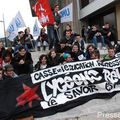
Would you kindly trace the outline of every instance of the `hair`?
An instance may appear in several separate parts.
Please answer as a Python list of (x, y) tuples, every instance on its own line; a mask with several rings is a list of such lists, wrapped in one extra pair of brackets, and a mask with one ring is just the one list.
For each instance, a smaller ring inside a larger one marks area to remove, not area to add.
[(106, 22), (105, 25), (107, 24), (111, 24), (108, 22)]
[(98, 57), (99, 60), (100, 58), (100, 54), (99, 50), (95, 50), (90, 54), (92, 55), (93, 54)]
[(108, 50), (111, 49), (115, 49), (115, 47), (114, 46), (110, 46), (109, 45)]
[(45, 29), (46, 32), (46, 30), (43, 26), (43, 28), (41, 28), (40, 37), (42, 35), (42, 31)]
[(25, 49), (26, 50), (24, 46), (20, 46), (18, 50), (21, 51), (23, 49)]
[(66, 44), (66, 42), (65, 38), (61, 38), (59, 44)]
[(13, 66), (10, 64), (9, 64), (4, 67), (4, 71), (7, 72), (9, 70), (14, 70)]
[(44, 54), (40, 55), (39, 60), (41, 64), (41, 60), (43, 59), (43, 57), (47, 58), (45, 59), (48, 60), (47, 57), (47, 55)]
[(27, 34), (27, 27), (24, 31), (25, 35)]
[(3, 56), (3, 60), (6, 58), (4, 57), (10, 56), (12, 59), (12, 52), (8, 49), (6, 50), (5, 51)]
[(18, 34), (25, 33), (23, 31), (19, 31)]
[(25, 36), (29, 35), (27, 33), (28, 27), (30, 29), (28, 26), (24, 31), (24, 36)]
[(80, 36), (81, 38), (81, 35), (80, 34), (76, 34), (75, 37)]
[(95, 49), (96, 50), (97, 49), (93, 44), (89, 44), (91, 45), (88, 45), (86, 50), (89, 51), (90, 46), (91, 47)]
[(50, 49), (49, 55), (50, 54), (52, 53), (50, 52), (55, 52), (56, 54), (56, 50), (54, 48)]
[(71, 25), (69, 24), (65, 25), (70, 27), (71, 30)]
[(80, 47), (78, 43), (74, 43), (72, 46), (73, 49), (73, 46), (77, 46), (78, 47), (78, 51), (80, 51)]
[(58, 6), (59, 6), (56, 2), (54, 5), (54, 9), (55, 8)]
[(55, 49), (53, 48), (49, 50), (51, 51), (48, 53), (48, 57), (51, 58), (51, 53), (54, 52), (55, 52), (57, 56), (57, 53)]
[(71, 28), (70, 30), (66, 30), (65, 33), (68, 32), (72, 33), (70, 32), (72, 32)]

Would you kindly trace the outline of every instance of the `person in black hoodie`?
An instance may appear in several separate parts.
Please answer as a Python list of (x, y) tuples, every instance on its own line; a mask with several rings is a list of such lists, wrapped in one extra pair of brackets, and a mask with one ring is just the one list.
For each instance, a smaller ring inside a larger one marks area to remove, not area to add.
[(65, 39), (61, 39), (59, 43), (57, 48), (55, 48), (56, 52), (61, 54), (67, 51), (67, 48)]
[(14, 56), (13, 60), (14, 64), (13, 63), (15, 71), (18, 75), (23, 74), (28, 74), (32, 72), (33, 72), (33, 66), (32, 68), (33, 63), (32, 56), (31, 58), (31, 53), (27, 51), (26, 50), (24, 46), (20, 46), (22, 47), (19, 47), (19, 49), (18, 53)]
[(113, 41), (115, 46), (116, 44), (117, 46), (117, 41), (115, 33), (116, 33), (114, 29), (112, 27), (111, 28), (109, 23), (105, 23), (101, 31), (103, 35), (105, 40), (105, 44), (107, 44), (109, 48), (110, 47), (112, 46), (111, 41)]
[(97, 47), (99, 42), (100, 43), (101, 43), (103, 48), (104, 46), (105, 48), (105, 42), (104, 38), (101, 33), (98, 29), (96, 25), (93, 25), (91, 30), (88, 36), (88, 40), (89, 40)]

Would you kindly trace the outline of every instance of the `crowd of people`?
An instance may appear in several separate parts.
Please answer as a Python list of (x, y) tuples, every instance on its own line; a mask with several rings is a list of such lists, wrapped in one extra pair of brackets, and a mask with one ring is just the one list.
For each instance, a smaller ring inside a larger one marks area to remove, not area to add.
[[(0, 70), (2, 74), (1, 75), (0, 80), (4, 79), (18, 77), (19, 75), (26, 74), (31, 74), (32, 72), (51, 67), (70, 62), (73, 62), (87, 60), (96, 59), (105, 60), (109, 60), (115, 58), (115, 53), (118, 52), (120, 47), (118, 45), (115, 49), (115, 46), (111, 44), (111, 42), (108, 44), (104, 42), (105, 46), (108, 50), (108, 54), (102, 57), (101, 56), (99, 49), (97, 49), (97, 46), (95, 42), (94, 44), (94, 39), (97, 40), (95, 37), (98, 37), (94, 34), (93, 41), (92, 43), (88, 43), (86, 47), (86, 44), (84, 38), (79, 34), (73, 32), (71, 26), (67, 24), (62, 36), (63, 36), (57, 44), (51, 48), (49, 47), (49, 53), (43, 54), (39, 56), (39, 59), (37, 63), (35, 63), (34, 62), (35, 66), (33, 66), (33, 59), (31, 55), (31, 48), (35, 50), (37, 49), (39, 52), (43, 46), (43, 50), (46, 50), (46, 47), (49, 46), (49, 39), (48, 35), (45, 31), (47, 30), (44, 28), (42, 28), (37, 40), (35, 41), (30, 33), (30, 30), (28, 26), (25, 30), (26, 31), (20, 31), (14, 40), (13, 44), (14, 48), (14, 49), (9, 48), (5, 49), (5, 48), (2, 41), (0, 41), (0, 66), (1, 64)], [(93, 31), (94, 28), (95, 30), (95, 26), (94, 25), (90, 32), (91, 35)], [(105, 39), (107, 37), (103, 35), (102, 37), (101, 35), (101, 42), (104, 36)]]
[[(120, 47), (117, 42), (115, 35), (109, 24), (110, 23), (105, 23), (104, 27), (100, 30), (97, 25), (93, 25), (87, 32), (87, 36), (85, 36), (84, 29), (83, 27), (82, 31), (82, 35), (79, 34), (74, 32), (69, 24), (66, 25), (65, 29), (62, 34), (62, 38), (60, 39), (59, 35), (60, 21), (60, 16), (58, 13), (59, 7), (60, 6), (56, 5), (53, 12), (56, 22), (52, 25), (47, 26), (47, 33), (45, 28), (42, 28), (40, 34), (37, 39), (38, 40), (35, 40), (30, 32), (30, 28), (28, 27), (23, 31), (19, 31), (17, 36), (15, 37), (13, 41), (13, 45), (14, 49), (10, 48), (5, 49), (4, 45), (2, 41), (0, 41), (0, 80), (8, 79), (10, 78), (14, 78), (24, 74), (30, 74), (36, 71), (66, 63), (71, 62), (72, 62), (95, 59), (103, 60), (110, 60), (114, 58), (115, 58), (115, 54), (120, 51)], [(33, 59), (31, 53), (32, 52), (38, 50), (36, 51), (41, 51), (41, 47), (45, 52), (47, 47), (49, 47), (49, 53), (43, 54), (42, 53), (39, 57), (38, 62), (33, 64)], [(103, 49), (108, 49), (108, 54), (103, 56), (101, 56), (99, 46), (98, 48), (98, 43), (101, 43)], [(113, 41), (114, 45), (111, 44), (111, 41)], [(87, 44), (86, 46), (86, 42), (87, 40)]]
[(105, 48), (106, 44), (108, 47), (112, 46), (111, 42), (113, 42), (114, 45), (117, 45), (116, 33), (115, 28), (108, 23), (106, 23), (101, 27), (98, 26), (100, 25), (93, 25), (90, 27), (89, 25), (86, 29), (84, 25), (81, 32), (82, 33), (82, 37), (86, 39), (87, 42), (91, 42), (92, 43), (97, 47), (98, 47), (98, 43), (101, 43), (103, 48)]
[[(69, 24), (66, 25), (64, 31), (63, 29), (61, 40), (60, 38), (59, 31), (61, 24), (59, 10), (59, 5), (55, 5), (53, 11), (53, 13), (55, 20), (54, 24), (49, 24), (47, 27), (47, 32), (45, 27), (41, 28), (41, 32), (36, 40), (34, 40), (34, 38), (30, 32), (30, 28), (28, 27), (23, 31), (19, 31), (17, 36), (15, 37), (13, 41), (13, 45), (14, 49), (10, 48), (6, 49), (3, 45), (2, 41), (0, 41), (0, 64), (1, 68), (0, 69), (3, 74), (2, 75), (1, 79), (13, 78), (23, 74), (31, 74), (32, 72), (62, 64), (64, 64), (70, 62), (74, 62), (78, 61), (96, 59), (105, 60), (109, 60), (114, 58), (116, 52), (119, 52), (119, 48), (114, 30), (111, 28), (109, 23), (105, 23), (101, 30), (98, 26), (99, 25), (93, 25), (86, 30), (84, 26), (83, 27), (81, 33), (81, 35), (73, 31), (71, 25)], [(33, 59), (31, 55), (31, 52), (35, 51), (37, 48), (37, 51), (41, 51), (42, 48), (45, 52), (47, 47), (49, 48), (49, 53), (43, 54), (39, 56), (39, 59), (37, 63), (33, 63)], [(104, 55), (101, 59), (100, 49), (108, 49), (108, 53), (105, 57)], [(98, 47), (98, 43), (101, 43), (101, 48)], [(112, 40), (114, 44), (110, 44)]]

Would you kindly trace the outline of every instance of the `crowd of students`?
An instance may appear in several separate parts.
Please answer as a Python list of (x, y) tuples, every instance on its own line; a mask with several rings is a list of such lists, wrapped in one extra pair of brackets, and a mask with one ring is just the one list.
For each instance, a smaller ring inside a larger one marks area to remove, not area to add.
[[(0, 80), (4, 80), (17, 77), (24, 74), (30, 74), (36, 71), (55, 66), (62, 64), (66, 64), (66, 63), (79, 61), (95, 59), (103, 60), (110, 60), (116, 57), (115, 54), (120, 51), (120, 47), (117, 42), (115, 35), (116, 32), (111, 28), (109, 23), (105, 23), (102, 29), (99, 29), (98, 25), (94, 25), (85, 30), (84, 26), (81, 33), (82, 35), (79, 34), (74, 32), (69, 24), (66, 25), (65, 29), (62, 34), (62, 38), (60, 39), (59, 33), (59, 29), (61, 25), (60, 16), (58, 10), (59, 12), (59, 6), (55, 4), (54, 8), (53, 13), (55, 19), (55, 23), (47, 26), (47, 33), (45, 28), (42, 28), (40, 34), (37, 39), (38, 40), (35, 40), (30, 32), (30, 28), (28, 27), (23, 31), (19, 31), (17, 36), (15, 37), (13, 41), (13, 45), (14, 49), (10, 48), (5, 49), (5, 48), (2, 41), (0, 41)], [(43, 54), (40, 55), (38, 60), (37, 63), (32, 63), (34, 62), (32, 57), (31, 52), (36, 51), (41, 51), (42, 47), (45, 52), (47, 47), (49, 47), (49, 53)], [(108, 49), (108, 53), (107, 55), (101, 56), (100, 51), (100, 49)], [(102, 47), (100, 48), (98, 47), (98, 43), (101, 43)], [(28, 119), (31, 120), (33, 120), (33, 116), (30, 116)], [(114, 45), (111, 44), (111, 41), (113, 41)], [(27, 120), (27, 119), (26, 117), (25, 120)], [(87, 46), (86, 44), (87, 41)]]
[(109, 23), (105, 23), (103, 27), (102, 25), (102, 28), (97, 25), (92, 25), (90, 28), (90, 26), (87, 28), (86, 29), (84, 25), (81, 32), (83, 37), (87, 39), (85, 40), (92, 43), (97, 47), (98, 47), (98, 43), (101, 43), (103, 48), (105, 49), (106, 44), (108, 47), (112, 46), (111, 41), (114, 43), (115, 46), (117, 43), (116, 35), (116, 31), (114, 27), (113, 26), (111, 27)]
[[(38, 40), (35, 40), (30, 32), (30, 28), (28, 27), (23, 31), (19, 31), (17, 36), (15, 37), (13, 41), (13, 45), (14, 49), (10, 48), (5, 49), (5, 48), (2, 41), (0, 41), (0, 80), (4, 80), (17, 77), (24, 74), (30, 74), (36, 71), (55, 66), (62, 64), (65, 64), (71, 62), (81, 61), (85, 60), (98, 59), (103, 61), (106, 60), (110, 60), (116, 57), (115, 54), (120, 51), (120, 47), (118, 44), (113, 32), (111, 28), (110, 27), (109, 23), (106, 23), (102, 29), (103, 30), (99, 30), (97, 26), (93, 25), (89, 30), (87, 34), (87, 38), (83, 34), (82, 36), (79, 34), (74, 32), (69, 24), (67, 24), (64, 31), (63, 30), (62, 38), (58, 40), (59, 36), (55, 42), (53, 43), (50, 38), (50, 37), (47, 33), (45, 28), (42, 28), (40, 34), (37, 39)], [(45, 54), (41, 54), (38, 59), (37, 63), (32, 63), (34, 62), (32, 57), (31, 52), (40, 51), (42, 47), (45, 52), (47, 47), (49, 47), (49, 52)], [(100, 49), (108, 49), (108, 54), (103, 56), (101, 56), (100, 51)], [(98, 47), (98, 43), (101, 43), (102, 47), (100, 48)], [(114, 41), (114, 45), (111, 44), (111, 41)], [(59, 33), (54, 33), (56, 34), (54, 37)], [(87, 45), (86, 42), (86, 38), (87, 40)], [(84, 32), (81, 33), (84, 34)], [(50, 30), (50, 25), (49, 28)], [(32, 118), (33, 120), (33, 115)]]
[(41, 45), (45, 51), (48, 44), (49, 45), (49, 39), (45, 28), (42, 28), (40, 35), (39, 35), (37, 40), (35, 42), (30, 32), (29, 28), (26, 28), (25, 31), (20, 31), (15, 39), (13, 44), (14, 48), (14, 49), (9, 48), (7, 49), (4, 48), (3, 43), (4, 42), (0, 41), (0, 78), (1, 80), (11, 78), (18, 77), (19, 75), (26, 74), (30, 74), (35, 71), (36, 71), (50, 67), (56, 66), (62, 64), (68, 63), (69, 62), (73, 62), (87, 60), (96, 59), (105, 60), (109, 60), (115, 58), (115, 53), (120, 51), (119, 48), (120, 48), (118, 45), (116, 48), (110, 44), (105, 44), (105, 45), (108, 50), (108, 54), (104, 56), (101, 59), (101, 55), (99, 49), (97, 49), (97, 46), (95, 46), (94, 42), (86, 45), (85, 40), (80, 36), (82, 35), (73, 32), (70, 25), (68, 23), (66, 27), (66, 28), (63, 32), (63, 36), (61, 40), (57, 43), (57, 45), (50, 49), (48, 53), (40, 55), (39, 59), (37, 63), (35, 63), (34, 62), (35, 66), (33, 66), (33, 59), (31, 55), (30, 46), (35, 49), (36, 49), (36, 47), (39, 52), (41, 48)]

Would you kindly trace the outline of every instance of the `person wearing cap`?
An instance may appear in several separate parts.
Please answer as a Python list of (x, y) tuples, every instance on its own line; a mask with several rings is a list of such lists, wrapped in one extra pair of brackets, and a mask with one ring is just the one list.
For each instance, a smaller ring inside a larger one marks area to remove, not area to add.
[(63, 53), (63, 56), (64, 60), (63, 64), (66, 63), (73, 62), (73, 60), (71, 56), (71, 54), (67, 53)]

